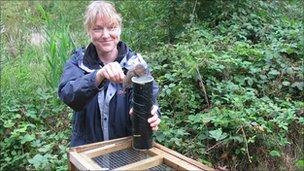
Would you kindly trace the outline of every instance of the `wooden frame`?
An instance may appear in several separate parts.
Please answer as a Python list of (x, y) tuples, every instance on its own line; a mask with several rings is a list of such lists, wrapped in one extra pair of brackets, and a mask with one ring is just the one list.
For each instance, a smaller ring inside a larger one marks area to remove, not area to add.
[[(146, 153), (151, 157), (141, 160), (140, 161), (116, 168), (113, 170), (145, 170), (161, 164), (164, 164), (171, 167), (175, 170), (205, 170), (210, 171), (214, 169), (202, 164), (199, 162), (182, 155), (182, 154), (176, 152), (157, 143), (153, 143), (153, 147), (150, 149), (143, 152)], [(70, 170), (108, 170), (108, 168), (103, 168), (96, 163), (92, 158), (132, 147), (132, 136), (123, 138), (107, 141), (85, 145), (72, 148), (68, 151), (68, 156), (70, 164)]]

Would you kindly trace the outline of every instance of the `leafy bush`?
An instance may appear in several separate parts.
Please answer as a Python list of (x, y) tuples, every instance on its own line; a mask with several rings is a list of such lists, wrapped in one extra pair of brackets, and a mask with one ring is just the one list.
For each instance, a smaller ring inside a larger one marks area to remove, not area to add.
[[(153, 71), (162, 89), (160, 96), (160, 102), (164, 115), (161, 127), (162, 132), (158, 132), (156, 138), (159, 142), (208, 164), (225, 165), (232, 169), (253, 168), (293, 168), (295, 162), (303, 157), (303, 141), (304, 119), (303, 113), (304, 105), (303, 100), (304, 96), (303, 85), (303, 47), (301, 43), (303, 39), (303, 26), (301, 21), (278, 18), (273, 22), (278, 25), (270, 29), (266, 23), (267, 21), (260, 20), (258, 24), (252, 27), (257, 31), (258, 35), (256, 40), (252, 40), (247, 31), (242, 25), (251, 25), (255, 22), (255, 18), (261, 18), (258, 14), (248, 8), (245, 14), (242, 10), (238, 13), (231, 14), (232, 19), (219, 23), (213, 31), (208, 24), (203, 23), (190, 27), (188, 31), (178, 36), (179, 43), (175, 45), (164, 45), (157, 53), (148, 54), (153, 65)], [(203, 84), (206, 89), (212, 108), (207, 104), (205, 91), (199, 85), (200, 81), (199, 76), (203, 78)], [(271, 4), (264, 9), (265, 2), (254, 7), (266, 13)], [(280, 8), (274, 9), (277, 13)]]
[[(21, 3), (25, 6), (35, 5), (37, 8), (30, 8), (26, 15), (17, 17), (16, 21), (29, 21), (26, 17), (32, 18), (33, 13), (41, 14), (41, 18), (35, 18), (39, 26), (34, 22), (30, 22), (26, 24), (15, 27), (11, 20), (5, 20), (1, 36), (1, 45), (7, 45), (0, 49), (3, 55), (1, 58), (1, 97), (0, 138), (1, 142), (0, 145), (1, 149), (0, 158), (1, 165), (0, 170), (28, 169), (30, 170), (35, 169), (44, 170), (46, 169), (67, 170), (67, 150), (70, 137), (70, 123), (72, 111), (62, 104), (58, 98), (55, 87), (57, 87), (63, 64), (72, 50), (73, 35), (67, 25), (62, 25), (60, 29), (54, 30), (52, 16), (39, 4), (31, 4), (30, 2), (12, 2), (23, 9)], [(30, 34), (25, 34), (32, 32), (31, 27), (38, 26), (43, 39), (47, 42), (42, 42), (38, 45), (32, 44)], [(6, 1), (4, 5), (10, 5)], [(9, 6), (9, 9), (15, 9)]]
[[(151, 65), (153, 73), (161, 88), (159, 102), (163, 114), (161, 126), (155, 137), (157, 141), (188, 156), (212, 166), (228, 166), (231, 170), (258, 169), (303, 169), (303, 150), (304, 122), (303, 59), (304, 55), (303, 18), (303, 1), (297, 1), (211, 1), (175, 1), (114, 1), (124, 18), (124, 29), (122, 39), (138, 52), (144, 52), (144, 57)], [(82, 19), (83, 13), (88, 1), (50, 1), (46, 2), (34, 1), (1, 1), (1, 86), (0, 151), (0, 170), (16, 169), (67, 170), (67, 161), (66, 154), (69, 142), (72, 111), (57, 98), (56, 90), (63, 64), (73, 49), (88, 44), (88, 38), (83, 28)], [(45, 42), (38, 45), (31, 44), (32, 33), (39, 33)]]
[(6, 92), (5, 94), (1, 88), (2, 99), (1, 102), (1, 113), (0, 124), (1, 139), (0, 148), (1, 146), (0, 160), (2, 164), (0, 170), (14, 169), (46, 169), (67, 170), (67, 145), (69, 141), (71, 112), (57, 99), (56, 94), (52, 91), (39, 88), (37, 91), (30, 96), (20, 93), (16, 93), (15, 96), (20, 98), (10, 98), (11, 94)]

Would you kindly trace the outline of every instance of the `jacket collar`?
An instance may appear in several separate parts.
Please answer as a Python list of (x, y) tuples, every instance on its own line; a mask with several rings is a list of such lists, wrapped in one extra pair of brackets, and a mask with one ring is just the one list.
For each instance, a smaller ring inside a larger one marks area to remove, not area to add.
[[(86, 49), (83, 59), (83, 64), (89, 68), (92, 69), (98, 69), (104, 65), (100, 59), (98, 57), (95, 45), (92, 44), (94, 43), (90, 43)], [(117, 58), (114, 60), (120, 63), (124, 57), (126, 57), (131, 50), (128, 47), (125, 43), (120, 41), (117, 45), (118, 53), (118, 55)]]

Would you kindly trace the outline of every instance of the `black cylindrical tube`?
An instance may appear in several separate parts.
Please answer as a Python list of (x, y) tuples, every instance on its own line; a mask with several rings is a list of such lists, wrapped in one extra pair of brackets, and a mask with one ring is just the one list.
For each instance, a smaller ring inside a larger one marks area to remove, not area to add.
[(153, 77), (149, 76), (142, 76), (140, 77), (134, 77), (132, 78), (133, 88), (133, 114), (132, 118), (133, 124), (133, 148), (139, 150), (143, 150), (148, 149), (152, 147), (152, 135), (153, 133), (151, 128), (150, 125), (147, 120), (152, 116), (151, 114), (152, 104), (153, 106), (152, 97), (152, 91)]

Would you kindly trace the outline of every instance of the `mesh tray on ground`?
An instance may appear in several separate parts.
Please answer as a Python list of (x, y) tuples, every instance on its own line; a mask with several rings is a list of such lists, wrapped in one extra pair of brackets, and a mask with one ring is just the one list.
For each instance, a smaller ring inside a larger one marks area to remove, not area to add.
[(157, 143), (153, 143), (152, 148), (148, 150), (139, 151), (132, 148), (132, 137), (127, 137), (113, 140), (76, 147), (70, 149), (68, 154), (70, 163), (70, 170), (148, 170), (152, 171), (163, 170), (214, 170), (214, 169), (204, 165), (199, 162), (189, 158), (181, 154), (167, 148)]
[[(92, 159), (97, 163), (97, 164), (103, 168), (106, 168), (110, 170), (117, 168), (140, 161), (147, 158), (152, 157), (148, 154), (140, 151), (135, 150), (131, 148), (128, 148), (128, 149), (116, 151), (116, 152), (109, 153), (102, 156), (99, 156)], [(158, 165), (147, 170), (153, 171), (164, 170), (172, 170), (174, 169), (164, 164), (159, 164), (161, 165)]]

